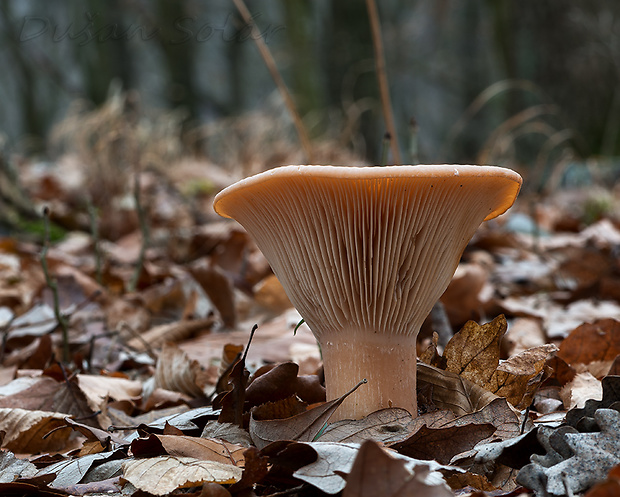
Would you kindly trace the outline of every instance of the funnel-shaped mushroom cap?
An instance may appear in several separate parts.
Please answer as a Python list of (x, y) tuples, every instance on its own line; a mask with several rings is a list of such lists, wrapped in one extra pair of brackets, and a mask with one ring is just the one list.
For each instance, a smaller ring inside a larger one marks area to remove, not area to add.
[(489, 166), (415, 166), (365, 167), (321, 166), (283, 166), (238, 182), (218, 193), (213, 206), (220, 215), (235, 219), (247, 229), (269, 261), (292, 301), (317, 337), (348, 327), (365, 328), (376, 333), (405, 334), (415, 333), (447, 286), (457, 266), (462, 252), (480, 223), (504, 213), (513, 203), (520, 189), (521, 177), (512, 170)]
[[(415, 411), (415, 340), (421, 324), (449, 283), (464, 249), (481, 222), (502, 214), (513, 204), (521, 185), (521, 177), (512, 170), (489, 166), (415, 166), (363, 167), (325, 166), (284, 166), (245, 179), (225, 189), (216, 196), (213, 207), (220, 215), (237, 220), (255, 239), (293, 303), (314, 333), (323, 350), (328, 400), (341, 395), (366, 376), (370, 382), (340, 408), (344, 416), (360, 417), (374, 410), (392, 405)], [(412, 381), (396, 382), (405, 361), (413, 365)], [(340, 359), (349, 362), (340, 368), (329, 363)], [(349, 366), (358, 360), (367, 363), (358, 369)], [(389, 376), (392, 386), (376, 378)], [(406, 395), (414, 399), (408, 402), (401, 399)], [(377, 387), (371, 390), (373, 374)]]

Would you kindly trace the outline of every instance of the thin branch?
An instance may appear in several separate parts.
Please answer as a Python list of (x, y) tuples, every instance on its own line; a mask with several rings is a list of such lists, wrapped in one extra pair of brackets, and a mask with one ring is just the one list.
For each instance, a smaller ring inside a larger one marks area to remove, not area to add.
[(371, 28), (375, 58), (377, 76), (379, 87), (383, 113), (386, 126), (388, 132), (391, 136), (391, 146), (394, 163), (398, 165), (402, 164), (401, 159), (399, 146), (389, 92), (389, 87), (386, 72), (386, 67), (378, 12), (375, 0), (367, 0), (366, 2)]
[(147, 248), (150, 242), (150, 233), (147, 216), (142, 205), (140, 190), (140, 171), (137, 169), (134, 176), (134, 189), (133, 194), (135, 202), (142, 239), (138, 258), (132, 279), (129, 283), (128, 291), (132, 292), (136, 290), (143, 267)]
[(47, 253), (49, 248), (50, 238), (50, 212), (48, 207), (44, 207), (43, 214), (44, 226), (45, 230), (43, 244), (43, 248), (40, 255), (40, 261), (47, 285), (52, 292), (53, 300), (53, 307), (54, 313), (57, 323), (61, 328), (63, 341), (63, 362), (68, 365), (70, 358), (68, 332), (68, 326), (66, 316), (61, 312), (60, 307), (59, 290), (55, 279), (51, 276), (48, 265), (47, 258)]
[(286, 106), (291, 116), (305, 154), (310, 164), (314, 162), (312, 148), (308, 134), (291, 95), (280, 73), (277, 68), (275, 61), (269, 49), (261, 36), (260, 32), (257, 28), (247, 7), (243, 0), (232, 0), (244, 20), (250, 27), (252, 36), (262, 57), (264, 62), (284, 100)]

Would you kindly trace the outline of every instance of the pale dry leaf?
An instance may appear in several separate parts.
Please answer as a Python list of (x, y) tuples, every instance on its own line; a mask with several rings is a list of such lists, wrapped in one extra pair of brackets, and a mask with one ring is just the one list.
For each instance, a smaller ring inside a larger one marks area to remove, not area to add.
[(217, 421), (208, 421), (204, 427), (201, 437), (204, 438), (213, 438), (223, 440), (230, 443), (237, 444), (247, 448), (251, 446), (252, 442), (249, 434), (247, 430), (243, 429), (238, 426), (231, 423), (221, 423)]
[[(293, 472), (293, 476), (314, 486), (324, 492), (330, 494), (335, 494), (343, 490), (346, 483), (344, 475), (349, 474), (360, 448), (360, 444), (354, 443), (312, 442), (303, 444), (311, 447), (318, 455), (317, 460)], [(427, 483), (437, 485), (442, 483), (443, 477), (440, 471), (452, 472), (465, 472), (459, 468), (440, 464), (435, 461), (421, 461), (393, 452), (392, 457), (403, 460), (408, 471), (413, 474), (417, 466), (422, 466), (430, 468), (431, 473), (426, 476)]]
[(530, 348), (536, 347), (547, 343), (547, 338), (540, 319), (525, 317), (516, 317), (512, 322), (501, 343), (502, 348), (506, 357), (510, 357)]
[(65, 426), (64, 419), (66, 415), (61, 413), (38, 411), (33, 411), (16, 408), (0, 408), (0, 430), (6, 432), (2, 447), (11, 451), (21, 453), (35, 453), (60, 450), (66, 447), (72, 430), (57, 430), (57, 428)]
[(85, 455), (77, 458), (63, 460), (52, 464), (38, 471), (35, 476), (40, 477), (46, 475), (55, 475), (54, 479), (49, 485), (53, 488), (59, 489), (79, 484), (87, 473), (93, 466), (115, 457), (114, 452), (104, 452), (102, 453)]
[(189, 359), (186, 353), (173, 344), (166, 343), (163, 348), (159, 356), (156, 367), (155, 376), (155, 383), (156, 387), (178, 392), (197, 397), (203, 395), (201, 388), (197, 385), (197, 377), (202, 369), (197, 361)]
[(96, 411), (100, 410), (109, 399), (118, 400), (129, 400), (134, 401), (138, 399), (142, 392), (142, 383), (138, 381), (109, 376), (78, 374), (77, 377), (79, 387), (85, 395), (91, 410)]
[(588, 372), (577, 374), (573, 380), (565, 385), (560, 391), (560, 397), (563, 402), (566, 409), (583, 408), (588, 400), (601, 400), (603, 397), (603, 390), (601, 381)]
[(188, 457), (159, 456), (151, 458), (137, 459), (130, 459), (123, 463), (123, 478), (142, 491), (159, 496), (164, 496), (180, 488), (185, 488), (202, 485), (206, 483), (233, 484), (240, 480), (242, 475), (242, 469), (232, 465), (209, 461), (203, 461)]
[(316, 441), (325, 442), (360, 443), (368, 439), (379, 441), (385, 443), (392, 443), (406, 438), (410, 430), (410, 426), (414, 418), (407, 410), (398, 408), (389, 408), (374, 412), (363, 418), (358, 420), (344, 420), (328, 425)]
[(620, 353), (620, 321), (613, 319), (602, 319), (589, 323), (584, 323), (576, 328), (561, 342), (558, 354), (564, 361), (573, 366), (578, 363), (585, 364), (589, 364), (595, 361), (613, 361)]
[(18, 459), (11, 451), (4, 450), (0, 452), (0, 483), (10, 483), (19, 478), (31, 478), (37, 471), (36, 467), (26, 459)]

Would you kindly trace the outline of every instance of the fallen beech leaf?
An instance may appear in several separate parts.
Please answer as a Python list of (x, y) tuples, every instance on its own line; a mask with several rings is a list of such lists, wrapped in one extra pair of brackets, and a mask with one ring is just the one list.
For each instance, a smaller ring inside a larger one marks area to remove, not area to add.
[(196, 361), (188, 358), (187, 354), (175, 345), (170, 343), (166, 343), (158, 357), (155, 374), (155, 386), (163, 389), (179, 392), (195, 397), (199, 397), (205, 395), (197, 383), (197, 378), (201, 370), (200, 364)]
[(324, 442), (359, 443), (369, 439), (386, 443), (391, 443), (406, 438), (410, 430), (410, 426), (414, 418), (407, 410), (398, 408), (390, 408), (376, 411), (361, 419), (357, 420), (343, 420), (329, 425), (325, 430), (317, 439), (317, 441)]
[(575, 329), (562, 341), (558, 354), (564, 361), (573, 366), (578, 363), (589, 364), (595, 361), (613, 361), (620, 353), (620, 321), (613, 319), (603, 319), (590, 323), (585, 323)]
[(231, 278), (219, 267), (213, 263), (212, 259), (203, 258), (196, 261), (188, 267), (190, 273), (203, 289), (219, 313), (225, 327), (230, 328), (234, 328), (236, 323), (236, 312), (234, 290)]
[(249, 428), (250, 435), (255, 445), (260, 449), (265, 447), (272, 442), (279, 440), (294, 440), (302, 442), (308, 442), (314, 440), (326, 424), (329, 419), (334, 412), (351, 393), (361, 386), (365, 382), (361, 382), (350, 391), (338, 398), (320, 405), (300, 414), (285, 419), (267, 420), (260, 421), (255, 419), (251, 413)]
[(488, 384), (499, 363), (500, 348), (499, 343), (507, 329), (507, 323), (504, 316), (500, 315), (490, 322), (482, 326), (472, 321), (468, 321), (459, 332), (455, 334), (446, 346), (443, 354), (446, 361), (446, 371), (455, 373), (462, 377), (479, 385), (484, 386)]
[(168, 494), (180, 488), (186, 488), (200, 485), (207, 483), (231, 484), (241, 480), (242, 470), (236, 466), (209, 461), (203, 461), (187, 457), (160, 456), (146, 459), (134, 459), (124, 462), (122, 466), (123, 472), (123, 478), (142, 491), (161, 496)]
[(457, 416), (467, 414), (481, 409), (493, 400), (497, 398), (497, 396), (480, 386), (456, 374), (445, 371), (423, 363), (417, 363), (417, 376), (418, 386), (421, 387), (425, 384), (432, 384), (432, 400), (438, 409), (443, 410), (447, 409), (451, 411)]
[(88, 441), (96, 441), (100, 443), (102, 447), (106, 448), (112, 442), (120, 446), (130, 445), (129, 442), (117, 436), (112, 433), (77, 422), (65, 416), (64, 420), (66, 424), (86, 437)]
[[(61, 450), (66, 447), (71, 431), (67, 429), (63, 430), (56, 429), (65, 426), (65, 414), (40, 411), (33, 411), (16, 408), (0, 408), (0, 429), (6, 433), (1, 446), (13, 452), (24, 453), (35, 453)], [(43, 439), (50, 432), (52, 434)]]
[[(170, 435), (151, 435), (146, 439), (136, 439), (131, 443), (132, 453), (136, 456), (170, 455), (177, 457), (189, 457), (201, 460), (215, 461), (224, 464), (231, 464), (235, 466), (243, 466), (243, 453), (246, 447), (218, 440), (186, 436)], [(156, 446), (149, 441), (153, 439), (157, 439), (160, 450), (152, 450)], [(143, 452), (142, 447), (148, 445), (151, 447)]]
[(108, 400), (135, 400), (142, 394), (142, 383), (138, 381), (134, 381), (124, 378), (97, 375), (78, 374), (77, 379), (79, 387), (85, 395), (91, 409), (94, 411), (100, 410)]
[(416, 497), (422, 494), (431, 497), (448, 497), (453, 495), (448, 486), (444, 483), (437, 485), (427, 483), (426, 478), (429, 472), (428, 466), (417, 466), (412, 474), (406, 467), (405, 461), (391, 457), (373, 441), (367, 441), (361, 446), (347, 479), (347, 483), (343, 492), (343, 497), (373, 497), (378, 496), (393, 497)]
[(538, 435), (540, 443), (547, 449), (547, 455), (542, 457), (532, 456), (532, 463), (522, 468), (517, 477), (517, 482), (541, 495), (564, 495), (568, 492), (577, 493), (585, 491), (597, 482), (604, 481), (609, 470), (620, 463), (620, 412), (609, 409), (598, 409), (593, 416), (602, 431), (593, 433), (579, 433), (574, 430), (561, 432), (561, 436), (553, 438), (554, 430), (539, 430)]
[(267, 402), (271, 402), (284, 399), (295, 394), (296, 390), (297, 377), (299, 369), (298, 365), (292, 362), (286, 362), (277, 365), (267, 372), (258, 377), (247, 386), (246, 393), (246, 401), (251, 406), (256, 406)]

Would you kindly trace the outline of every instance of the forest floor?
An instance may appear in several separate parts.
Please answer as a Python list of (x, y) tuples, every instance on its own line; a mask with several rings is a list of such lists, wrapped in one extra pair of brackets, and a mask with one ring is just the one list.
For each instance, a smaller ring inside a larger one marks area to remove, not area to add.
[(52, 164), (25, 159), (19, 169), (20, 181), (33, 205), (49, 213), (37, 231), (0, 238), (0, 327), (3, 339), (0, 354), (0, 494), (5, 495), (193, 495), (197, 496), (336, 495), (352, 496), (463, 495), (609, 495), (620, 490), (620, 206), (613, 190), (590, 186), (541, 196), (524, 192), (509, 213), (482, 226), (469, 245), (438, 310), (450, 327), (428, 318), (419, 337), (418, 390), (419, 417), (393, 407), (356, 421), (329, 422), (338, 402), (325, 402), (319, 350), (311, 333), (292, 306), (259, 250), (239, 224), (218, 217), (212, 210), (213, 194), (244, 175), (242, 171), (227, 172), (209, 163), (188, 158), (165, 170), (145, 167), (139, 175), (85, 167), (79, 155), (65, 154)]

